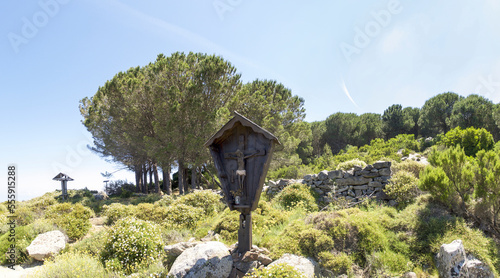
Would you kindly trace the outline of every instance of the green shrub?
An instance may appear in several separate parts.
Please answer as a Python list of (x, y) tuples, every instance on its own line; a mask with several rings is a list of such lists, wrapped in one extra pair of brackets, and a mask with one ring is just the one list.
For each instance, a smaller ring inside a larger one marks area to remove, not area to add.
[(118, 220), (125, 217), (134, 215), (136, 207), (132, 205), (125, 205), (118, 203), (114, 203), (110, 205), (104, 205), (102, 215), (106, 217), (106, 224), (110, 225), (114, 223)]
[(405, 171), (397, 171), (392, 177), (389, 182), (386, 186), (384, 192), (390, 197), (394, 199), (399, 203), (408, 203), (414, 200), (419, 195), (418, 188), (418, 180), (412, 173)]
[(310, 212), (319, 210), (316, 203), (315, 194), (309, 186), (302, 184), (298, 184), (293, 184), (286, 187), (274, 197), (273, 202), (274, 203), (278, 204), (287, 210), (291, 210), (297, 207), (302, 207), (306, 210)]
[(348, 170), (354, 168), (355, 166), (358, 167), (363, 168), (367, 166), (366, 162), (362, 161), (358, 159), (351, 159), (353, 160), (346, 161), (339, 164), (338, 163), (337, 170)]
[(244, 276), (244, 277), (257, 278), (265, 278), (269, 277), (278, 278), (305, 278), (305, 275), (294, 267), (288, 264), (284, 263), (279, 263), (267, 267), (262, 269), (258, 269), (251, 273)]
[(108, 270), (116, 272), (122, 272), (129, 274), (160, 260), (163, 250), (164, 243), (162, 239), (160, 226), (151, 222), (136, 219), (131, 217), (119, 219), (116, 223), (110, 230), (103, 250), (101, 256), (103, 262)]
[(446, 205), (455, 209), (460, 213), (466, 213), (466, 208), (465, 204), (469, 199), (473, 189), (474, 179), (473, 162), (470, 157), (467, 157), (464, 151), (460, 146), (455, 146), (440, 152), (435, 147), (428, 159), (432, 166), (427, 166), (421, 175), (419, 182), (419, 186), (423, 191), (428, 191), (434, 196), (440, 199)]
[(370, 274), (375, 277), (386, 276), (392, 273), (403, 273), (408, 272), (413, 270), (413, 263), (409, 259), (409, 258), (402, 254), (394, 252), (390, 250), (383, 250), (385, 251), (375, 252), (371, 254), (367, 257), (368, 264), (370, 265)]
[(491, 212), (491, 217), (488, 217), (487, 223), (491, 223), (492, 228), (500, 227), (500, 173), (500, 153), (493, 151), (487, 151), (482, 150), (477, 153), (476, 163), (474, 168), (476, 184), (475, 191), (475, 195), (478, 201), (483, 204), (487, 211)]
[(180, 228), (192, 229), (196, 227), (199, 221), (204, 218), (204, 209), (202, 208), (194, 207), (183, 204), (176, 204), (166, 208), (163, 224), (167, 229)]
[(47, 210), (46, 214), (46, 218), (52, 219), (57, 226), (64, 230), (70, 239), (75, 240), (82, 238), (91, 228), (91, 224), (89, 220), (93, 215), (92, 210), (78, 203), (73, 205), (69, 203), (61, 203), (50, 206)]
[(461, 127), (457, 127), (449, 131), (443, 136), (442, 141), (443, 144), (448, 147), (453, 147), (460, 146), (464, 149), (466, 156), (475, 156), (478, 151), (483, 150), (487, 151), (493, 149), (495, 143), (493, 137), (490, 132), (483, 128), (475, 129), (477, 128), (471, 127), (465, 129), (461, 129)]
[(161, 199), (155, 202), (154, 203), (155, 206), (159, 206), (166, 207), (170, 206), (174, 201), (174, 197), (173, 199), (172, 195), (164, 195)]
[(39, 215), (28, 206), (27, 204), (23, 203), (17, 203), (19, 204), (16, 208), (15, 212), (16, 216), (17, 225), (22, 226), (28, 225), (32, 223), (36, 220), (35, 219), (39, 218)]
[(192, 193), (182, 196), (173, 202), (172, 206), (176, 206), (181, 204), (197, 208), (203, 209), (203, 215), (208, 216), (213, 215), (217, 213), (221, 210), (223, 205), (220, 200), (221, 196), (214, 192), (210, 190), (205, 190), (201, 191), (196, 191)]
[(417, 161), (407, 159), (407, 160), (398, 163), (394, 163), (391, 168), (393, 173), (394, 174), (400, 171), (405, 171), (410, 173), (414, 175), (414, 177), (419, 178), (420, 172), (422, 172), (426, 165)]
[(334, 254), (330, 252), (322, 252), (318, 254), (318, 256), (321, 266), (333, 272), (334, 275), (351, 274), (351, 268), (354, 263), (351, 259), (347, 254), (343, 253)]
[(43, 266), (35, 271), (30, 277), (41, 278), (72, 278), (76, 277), (87, 278), (104, 278), (109, 276), (100, 261), (95, 257), (85, 253), (69, 252), (57, 256), (52, 260), (45, 262)]
[(301, 254), (301, 250), (299, 248), (300, 233), (311, 228), (311, 225), (306, 225), (302, 219), (300, 219), (291, 222), (284, 228), (281, 234), (277, 237), (276, 241), (272, 243), (269, 247), (271, 254), (271, 258), (276, 259), (280, 258), (284, 253)]
[(299, 235), (299, 247), (302, 253), (310, 257), (317, 257), (319, 253), (332, 251), (334, 247), (334, 241), (329, 237), (325, 231), (318, 230), (313, 228), (314, 229), (309, 229), (302, 231)]
[(240, 213), (235, 210), (231, 211), (227, 207), (222, 213), (222, 215), (219, 220), (214, 226), (214, 231), (219, 234), (227, 241), (232, 241), (237, 239), (237, 233), (239, 226), (239, 217)]
[(158, 206), (148, 203), (141, 203), (136, 206), (134, 210), (134, 217), (138, 219), (150, 221), (154, 222), (158, 224), (161, 224), (167, 216), (167, 212), (168, 210), (166, 207)]
[(68, 248), (68, 252), (76, 252), (88, 254), (97, 257), (99, 257), (105, 246), (107, 239), (107, 230), (101, 230), (72, 244)]

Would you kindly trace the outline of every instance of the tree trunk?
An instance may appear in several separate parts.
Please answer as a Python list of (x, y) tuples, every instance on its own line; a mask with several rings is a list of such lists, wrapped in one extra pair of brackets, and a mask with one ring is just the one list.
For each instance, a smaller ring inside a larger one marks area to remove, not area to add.
[(194, 165), (191, 170), (191, 186), (192, 190), (195, 190), (197, 187), (197, 181), (196, 168)]
[(167, 195), (171, 195), (172, 193), (171, 183), (170, 176), (170, 165), (167, 166), (162, 168), (163, 180), (163, 188), (166, 192)]
[(141, 167), (140, 165), (136, 165), (135, 167), (135, 171), (136, 187), (136, 192), (139, 193), (141, 192), (142, 188), (142, 178)]
[[(149, 174), (149, 180), (152, 186), (153, 182), (153, 167), (151, 162), (148, 168)], [(148, 186), (148, 190), (147, 194), (149, 194), (149, 188)]]
[(155, 162), (153, 165), (153, 169), (155, 181), (155, 191), (158, 195), (160, 193), (159, 180), (157, 164)]
[(184, 173), (185, 175), (184, 167), (184, 163), (181, 161), (179, 161), (178, 164), (179, 164), (178, 169), (178, 177), (179, 191), (179, 195), (183, 195), (184, 193)]
[(147, 175), (147, 171), (146, 164), (143, 164), (143, 184), (142, 193), (147, 194), (148, 190), (148, 184)]
[(184, 194), (188, 194), (189, 192), (188, 175), (188, 168), (185, 168), (184, 171), (183, 178), (184, 190)]

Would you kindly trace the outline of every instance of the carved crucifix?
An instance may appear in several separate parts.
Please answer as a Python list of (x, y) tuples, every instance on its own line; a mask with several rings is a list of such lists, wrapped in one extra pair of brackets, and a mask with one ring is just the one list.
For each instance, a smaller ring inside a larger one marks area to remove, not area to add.
[(245, 153), (244, 151), (245, 139), (244, 135), (239, 135), (238, 149), (234, 152), (229, 153), (225, 153), (224, 156), (227, 159), (233, 159), (237, 160), (238, 167), (235, 173), (238, 179), (239, 188), (236, 195), (241, 195), (244, 189), (244, 184), (246, 173), (245, 163), (245, 159), (247, 159), (256, 156), (260, 156), (265, 155), (265, 150), (249, 150)]

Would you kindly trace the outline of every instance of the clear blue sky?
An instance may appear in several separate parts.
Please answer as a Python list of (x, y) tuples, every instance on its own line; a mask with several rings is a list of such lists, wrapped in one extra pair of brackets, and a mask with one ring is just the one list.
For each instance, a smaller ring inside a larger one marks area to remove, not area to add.
[[(1, 1), (0, 6), (0, 129), (0, 166), (0, 202), (7, 199), (7, 164), (16, 163), (19, 170), (18, 200), (29, 199), (61, 187), (53, 178), (60, 168), (76, 180), (69, 183), (69, 188), (103, 189), (101, 172), (118, 170), (119, 166), (108, 163), (84, 147), (90, 143), (89, 134), (83, 126), (78, 108), (79, 100), (93, 95), (97, 89), (118, 72), (154, 61), (158, 53), (170, 54), (175, 51), (213, 53), (222, 56), (234, 64), (246, 82), (259, 78), (277, 80), (305, 99), (307, 121), (323, 120), (334, 112), (381, 113), (392, 104), (421, 107), (428, 98), (449, 90), (462, 95), (478, 93), (498, 103), (500, 98), (500, 2), (495, 0), (473, 1), (398, 1), (388, 0), (366, 1), (285, 1), (211, 0), (200, 1), (64, 0), (17, 1)], [(133, 180), (133, 173), (122, 171), (115, 173), (114, 178)]]

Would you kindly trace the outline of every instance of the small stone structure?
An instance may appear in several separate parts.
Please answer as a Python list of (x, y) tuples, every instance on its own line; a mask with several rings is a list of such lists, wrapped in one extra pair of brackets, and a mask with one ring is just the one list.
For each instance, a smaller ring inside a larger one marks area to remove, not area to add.
[(295, 180), (289, 180), (269, 181), (267, 189), (267, 194), (273, 195), (280, 191), (289, 184), (298, 183), (306, 184), (321, 196), (319, 201), (328, 203), (332, 201), (332, 198), (343, 197), (350, 201), (358, 201), (369, 196), (377, 195), (378, 198), (387, 199), (383, 190), (391, 177), (391, 162), (387, 161), (379, 161), (363, 168), (358, 166), (346, 171), (340, 170), (329, 171), (325, 170), (317, 174), (303, 176), (303, 179)]

